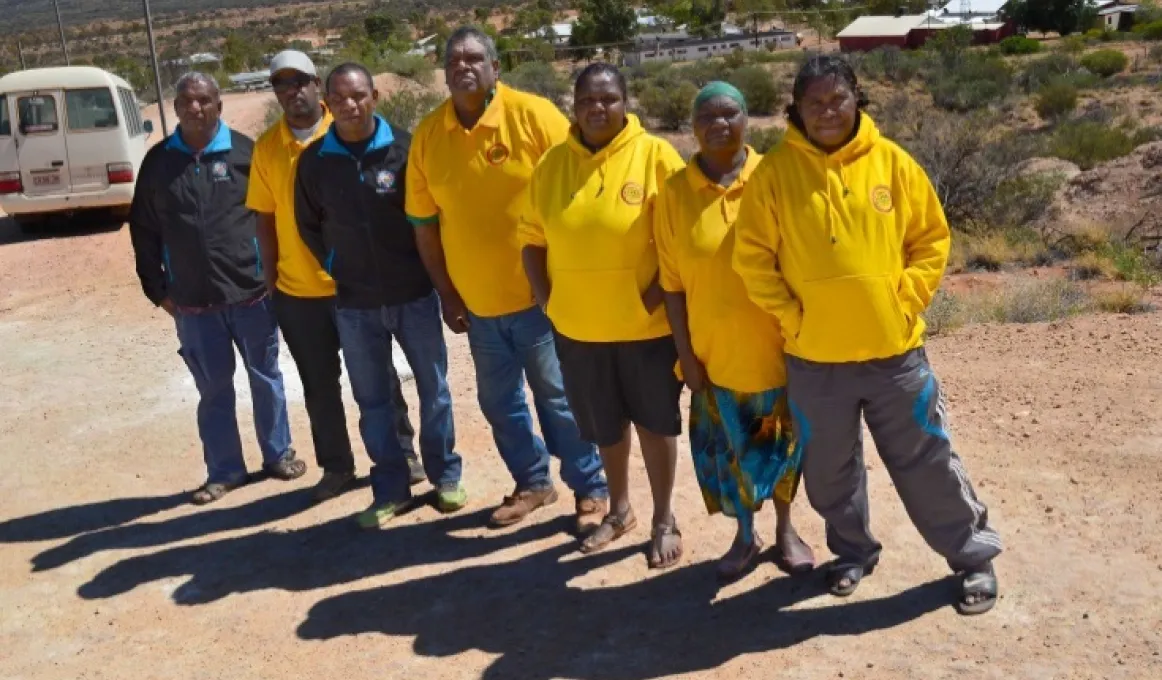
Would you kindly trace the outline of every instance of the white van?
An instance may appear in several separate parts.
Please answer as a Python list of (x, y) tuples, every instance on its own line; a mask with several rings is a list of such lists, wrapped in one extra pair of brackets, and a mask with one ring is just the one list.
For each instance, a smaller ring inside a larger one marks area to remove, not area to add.
[(139, 104), (129, 84), (117, 76), (96, 67), (58, 67), (19, 71), (0, 78), (0, 208), (24, 228), (37, 226), (47, 215), (93, 209), (110, 209), (125, 216), (132, 201), (135, 182), (153, 125), (142, 119)]

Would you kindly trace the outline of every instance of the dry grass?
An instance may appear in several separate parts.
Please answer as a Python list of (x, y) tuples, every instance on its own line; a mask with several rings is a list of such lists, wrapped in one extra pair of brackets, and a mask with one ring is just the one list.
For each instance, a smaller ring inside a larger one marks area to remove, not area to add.
[(1069, 267), (1071, 274), (1075, 279), (1084, 281), (1097, 280), (1113, 280), (1118, 274), (1118, 269), (1114, 261), (1107, 255), (1095, 252), (1086, 252), (1074, 260)]
[(1056, 321), (1082, 313), (1092, 308), (1092, 301), (1084, 288), (1074, 282), (1058, 279), (1021, 278), (1012, 280), (995, 289), (952, 294), (940, 290), (924, 316), (931, 335), (938, 335), (973, 323), (1032, 323)]
[(1146, 290), (1139, 286), (1133, 285), (1124, 285), (1114, 289), (1099, 291), (1093, 295), (1093, 303), (1096, 309), (1107, 313), (1128, 314), (1144, 313), (1151, 310), (1152, 306), (1146, 299)]
[(978, 234), (956, 234), (953, 239), (949, 262), (949, 271), (954, 273), (969, 270), (996, 272), (1012, 266), (1043, 266), (1054, 260), (1051, 250), (1039, 235), (1029, 230), (1016, 229)]

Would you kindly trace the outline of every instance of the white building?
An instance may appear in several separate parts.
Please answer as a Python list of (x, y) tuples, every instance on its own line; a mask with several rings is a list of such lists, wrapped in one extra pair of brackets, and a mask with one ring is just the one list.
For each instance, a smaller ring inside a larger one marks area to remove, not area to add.
[(641, 41), (632, 49), (624, 53), (625, 63), (630, 66), (657, 61), (690, 61), (716, 56), (725, 56), (737, 50), (749, 51), (796, 48), (799, 43), (794, 33), (778, 30), (753, 34), (729, 35), (705, 39), (690, 39), (678, 41)]

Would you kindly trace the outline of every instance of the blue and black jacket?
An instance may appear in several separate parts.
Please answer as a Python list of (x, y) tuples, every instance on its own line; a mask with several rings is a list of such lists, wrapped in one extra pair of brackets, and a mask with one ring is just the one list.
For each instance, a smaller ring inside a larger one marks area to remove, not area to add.
[(156, 305), (169, 296), (180, 307), (209, 307), (249, 301), (265, 293), (265, 282), (258, 248), (255, 216), (245, 204), (254, 141), (220, 123), (213, 140), (199, 153), (194, 153), (183, 141), (179, 130), (152, 148), (144, 157), (137, 181), (129, 223), (138, 274), (145, 295)]
[(334, 126), (321, 138), (308, 147), (300, 157), (296, 176), (295, 215), (302, 238), (337, 284), (337, 303), (340, 307), (369, 308), (402, 304), (423, 298), (434, 290), (418, 251), (413, 227), (408, 220), (404, 208), (407, 160), (410, 146), (410, 134), (391, 125), (383, 117), (376, 116), (376, 130), (361, 157), (357, 157), (339, 139)]

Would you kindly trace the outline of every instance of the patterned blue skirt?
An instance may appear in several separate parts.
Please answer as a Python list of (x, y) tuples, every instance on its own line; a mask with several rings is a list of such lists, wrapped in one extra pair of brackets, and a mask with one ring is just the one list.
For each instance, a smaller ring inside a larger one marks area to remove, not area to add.
[(795, 438), (785, 388), (779, 388), (755, 394), (747, 394), (713, 386), (692, 395), (689, 427), (692, 453), (696, 474), (707, 509), (712, 514), (720, 512), (730, 517), (737, 517), (740, 511), (756, 512), (769, 497), (790, 503), (796, 493), (801, 466), (801, 448)]

